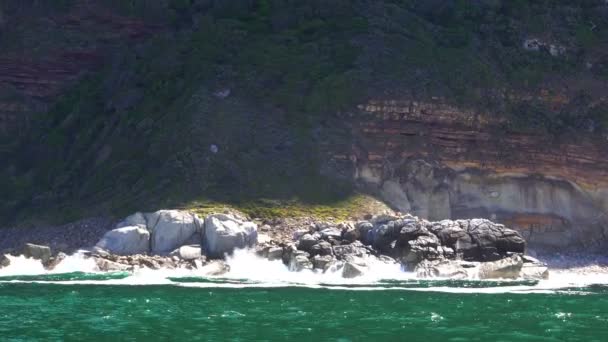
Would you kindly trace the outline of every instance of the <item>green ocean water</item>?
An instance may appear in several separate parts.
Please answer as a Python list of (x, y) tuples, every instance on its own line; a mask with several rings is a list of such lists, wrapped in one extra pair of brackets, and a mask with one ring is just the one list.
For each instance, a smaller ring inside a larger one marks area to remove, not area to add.
[[(608, 341), (608, 287), (602, 285), (539, 293), (521, 292), (479, 293), (476, 289), (529, 288), (530, 283), (472, 282), (389, 282), (363, 287), (267, 287), (263, 284), (208, 282), (194, 278), (185, 278), (172, 285), (102, 285), (100, 276), (73, 273), (52, 278), (0, 278), (0, 341), (53, 341), (66, 340), (111, 341), (133, 340), (150, 341), (246, 341), (255, 340), (278, 341), (499, 341)], [(110, 274), (105, 280), (125, 278), (123, 274)], [(73, 284), (68, 282), (75, 279), (86, 280), (91, 284)]]

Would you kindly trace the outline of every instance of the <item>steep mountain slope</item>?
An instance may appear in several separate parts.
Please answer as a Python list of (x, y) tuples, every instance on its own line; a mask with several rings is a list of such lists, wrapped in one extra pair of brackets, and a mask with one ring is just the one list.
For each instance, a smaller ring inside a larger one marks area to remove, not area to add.
[(603, 1), (452, 0), (448, 1), (223, 1), (201, 0), (62, 1), (51, 4), (32, 1), (3, 1), (0, 24), (0, 137), (2, 217), (13, 222), (27, 217), (65, 219), (95, 214), (120, 213), (135, 209), (182, 205), (201, 200), (243, 203), (265, 199), (328, 203), (348, 196), (353, 185), (382, 196), (396, 208), (435, 219), (484, 216), (507, 222), (529, 232), (539, 232), (553, 246), (572, 240), (584, 245), (599, 245), (604, 238), (607, 175), (605, 162), (608, 118), (606, 107), (608, 5)]

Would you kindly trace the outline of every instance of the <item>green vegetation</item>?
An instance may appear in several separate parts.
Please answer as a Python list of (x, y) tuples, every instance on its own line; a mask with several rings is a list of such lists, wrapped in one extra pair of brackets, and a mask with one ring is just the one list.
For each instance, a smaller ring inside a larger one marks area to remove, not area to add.
[(359, 218), (366, 214), (377, 212), (387, 208), (371, 197), (359, 194), (353, 194), (337, 200), (323, 203), (307, 203), (297, 199), (287, 200), (265, 199), (259, 199), (237, 203), (228, 203), (205, 200), (195, 200), (181, 207), (203, 216), (216, 212), (233, 209), (244, 213), (253, 218), (270, 219), (275, 218), (298, 217), (313, 217), (321, 219), (327, 219), (332, 218), (338, 220), (343, 220), (355, 218)]
[[(336, 113), (347, 112), (370, 96), (414, 96), (421, 99), (437, 96), (468, 107), (481, 107), (506, 116), (505, 130), (538, 131), (557, 136), (567, 131), (593, 128), (594, 132), (608, 132), (608, 111), (594, 103), (581, 88), (580, 103), (557, 113), (541, 101), (507, 101), (502, 94), (536, 94), (558, 75), (564, 79), (585, 73), (593, 80), (605, 80), (608, 69), (596, 52), (605, 47), (608, 23), (600, 1), (530, 0), (499, 1), (446, 0), (359, 0), (301, 1), (267, 0), (246, 1), (140, 0), (112, 0), (102, 2), (109, 12), (144, 21), (156, 29), (149, 39), (133, 46), (127, 41), (110, 46), (105, 68), (83, 78), (55, 102), (49, 113), (33, 123), (33, 130), (19, 146), (2, 155), (11, 162), (0, 168), (0, 216), (13, 220), (38, 216), (61, 221), (85, 215), (120, 214), (136, 209), (151, 209), (161, 206), (188, 206), (192, 203), (228, 203), (259, 217), (283, 216), (290, 212), (342, 216), (353, 204), (351, 187), (317, 174), (323, 163), (321, 143), (331, 139), (348, 142)], [(84, 42), (92, 37), (76, 33), (62, 36), (61, 27), (53, 28), (52, 39), (36, 45), (43, 31), (21, 26), (0, 39), (37, 50)], [(25, 1), (4, 6), (5, 12), (29, 18), (30, 13), (64, 13), (75, 6), (76, 1), (62, 0), (54, 8), (51, 2)], [(526, 52), (521, 46), (527, 37), (538, 37), (566, 48), (564, 53), (553, 57), (546, 48)], [(226, 87), (231, 95), (221, 100), (212, 94)], [(586, 64), (589, 58), (599, 58), (590, 73)], [(210, 152), (211, 144), (220, 148), (217, 154)]]

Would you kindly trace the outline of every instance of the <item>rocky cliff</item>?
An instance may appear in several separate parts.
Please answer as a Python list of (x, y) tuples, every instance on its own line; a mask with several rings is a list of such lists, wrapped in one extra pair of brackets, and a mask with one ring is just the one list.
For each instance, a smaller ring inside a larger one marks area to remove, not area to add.
[[(33, 218), (64, 221), (90, 216), (112, 216), (128, 211), (187, 206), (194, 201), (246, 202), (262, 200), (280, 206), (287, 202), (331, 206), (348, 196), (351, 184), (382, 197), (396, 209), (430, 219), (486, 217), (519, 229), (535, 248), (600, 248), (606, 244), (607, 185), (608, 87), (608, 4), (601, 0), (575, 2), (422, 0), (418, 1), (345, 0), (296, 2), (266, 1), (168, 0), (164, 1), (70, 0), (51, 2), (28, 0), (0, 2), (0, 208), (0, 218), (11, 223)], [(335, 178), (348, 179), (346, 186)]]
[(352, 146), (346, 153), (333, 155), (334, 165), (342, 165), (344, 172), (381, 196), (399, 210), (431, 219), (484, 217), (499, 221), (517, 229), (528, 239), (533, 247), (561, 249), (565, 247), (603, 248), (608, 237), (607, 213), (608, 209), (608, 162), (605, 158), (608, 146), (602, 139), (584, 134), (568, 137), (552, 137), (546, 134), (513, 132), (504, 128), (504, 116), (460, 107), (439, 99), (426, 102), (411, 100), (374, 100), (358, 106), (358, 110), (347, 116), (352, 122)]

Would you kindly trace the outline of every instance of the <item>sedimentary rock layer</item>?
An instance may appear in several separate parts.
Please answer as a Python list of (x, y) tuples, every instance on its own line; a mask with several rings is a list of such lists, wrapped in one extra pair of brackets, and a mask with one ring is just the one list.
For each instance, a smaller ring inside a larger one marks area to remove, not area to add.
[(505, 223), (521, 231), (535, 248), (600, 248), (605, 245), (608, 234), (605, 214), (608, 210), (608, 145), (597, 136), (564, 137), (556, 139), (540, 133), (516, 133), (505, 129), (502, 120), (506, 116), (460, 108), (437, 99), (427, 102), (409, 100), (395, 101), (370, 101), (348, 116), (352, 123), (352, 145), (332, 155), (332, 162), (361, 183), (378, 192), (397, 209), (433, 220), (482, 217)]

